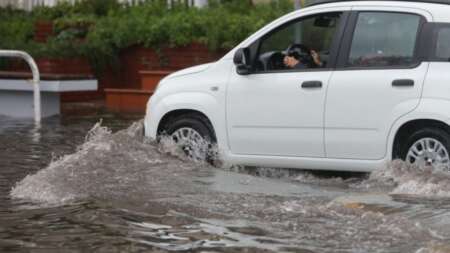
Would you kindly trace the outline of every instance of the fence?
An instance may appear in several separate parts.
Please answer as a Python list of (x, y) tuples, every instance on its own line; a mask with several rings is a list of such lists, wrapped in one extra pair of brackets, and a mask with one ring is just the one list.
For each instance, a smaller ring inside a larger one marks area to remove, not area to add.
[[(12, 6), (13, 7), (27, 10), (31, 10), (36, 6), (46, 5), (47, 6), (52, 6), (58, 3), (59, 2), (63, 1), (72, 3), (77, 1), (79, 0), (0, 0), (0, 7)], [(199, 7), (204, 6), (207, 4), (208, 0), (180, 0), (186, 2), (192, 6), (197, 6)], [(117, 1), (123, 2), (136, 3), (143, 0), (119, 0)], [(175, 1), (173, 0), (168, 0), (169, 3)]]

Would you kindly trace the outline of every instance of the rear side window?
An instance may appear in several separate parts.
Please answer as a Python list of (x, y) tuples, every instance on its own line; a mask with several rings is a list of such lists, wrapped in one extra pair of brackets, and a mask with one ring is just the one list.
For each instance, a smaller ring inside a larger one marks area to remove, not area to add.
[(413, 64), (415, 59), (416, 44), (422, 17), (418, 15), (405, 13), (383, 12), (361, 12), (358, 17), (347, 63), (347, 67), (379, 67), (402, 66), (407, 66)]
[(438, 28), (436, 35), (436, 42), (435, 59), (443, 61), (450, 61), (450, 26), (448, 26), (444, 27)]

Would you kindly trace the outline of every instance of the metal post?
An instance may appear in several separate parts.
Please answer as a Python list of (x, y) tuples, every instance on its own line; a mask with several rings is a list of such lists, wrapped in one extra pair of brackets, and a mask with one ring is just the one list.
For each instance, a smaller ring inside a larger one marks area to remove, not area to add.
[(296, 10), (301, 9), (302, 6), (301, 1), (302, 0), (295, 0), (294, 2), (294, 6)]
[[(302, 27), (298, 24), (297, 23), (295, 30), (295, 43), (301, 43), (302, 41)], [(294, 6), (296, 10), (300, 10), (303, 6), (304, 2), (303, 0), (295, 0), (294, 2)]]
[(40, 83), (40, 74), (37, 65), (32, 57), (27, 53), (22, 51), (8, 50), (0, 50), (0, 57), (15, 58), (21, 58), (27, 62), (31, 69), (33, 77), (32, 82), (34, 95), (33, 93), (34, 105), (34, 118), (36, 123), (39, 124), (41, 120), (41, 99), (39, 83)]

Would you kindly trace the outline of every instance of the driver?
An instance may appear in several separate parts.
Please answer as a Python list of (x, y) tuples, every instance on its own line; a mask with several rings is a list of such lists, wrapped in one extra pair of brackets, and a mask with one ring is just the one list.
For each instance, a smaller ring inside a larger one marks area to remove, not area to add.
[[(300, 61), (298, 55), (298, 54), (293, 53), (295, 54), (285, 56), (284, 59), (284, 63), (286, 66), (286, 67), (294, 69), (303, 69), (308, 68), (308, 66)], [(310, 54), (313, 60), (316, 67), (322, 67), (323, 65), (323, 63), (321, 62), (319, 54), (314, 50), (310, 50)]]

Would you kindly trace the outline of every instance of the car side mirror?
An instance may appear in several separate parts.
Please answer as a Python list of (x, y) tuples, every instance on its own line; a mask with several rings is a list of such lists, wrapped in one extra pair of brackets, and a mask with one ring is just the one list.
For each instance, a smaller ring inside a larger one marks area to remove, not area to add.
[(250, 54), (250, 52), (249, 48), (241, 48), (236, 51), (236, 52), (233, 59), (234, 63), (236, 66), (236, 70), (239, 75), (247, 75), (251, 73)]

